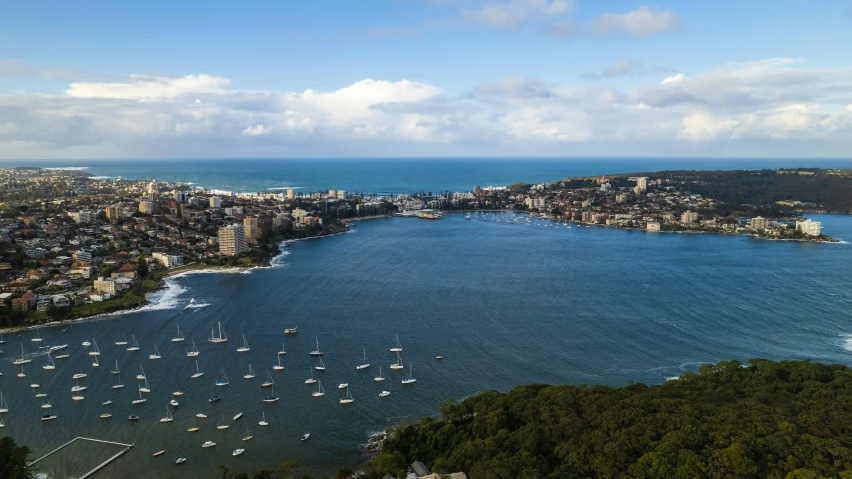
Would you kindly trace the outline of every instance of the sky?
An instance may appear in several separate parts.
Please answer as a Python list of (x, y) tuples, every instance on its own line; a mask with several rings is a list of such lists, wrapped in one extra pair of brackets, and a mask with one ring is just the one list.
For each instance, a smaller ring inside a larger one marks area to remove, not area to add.
[(493, 0), (410, 0), (162, 1), (130, 2), (29, 0), (0, 2), (0, 159), (94, 159), (489, 156), (824, 157), (852, 157), (852, 0), (775, 1)]

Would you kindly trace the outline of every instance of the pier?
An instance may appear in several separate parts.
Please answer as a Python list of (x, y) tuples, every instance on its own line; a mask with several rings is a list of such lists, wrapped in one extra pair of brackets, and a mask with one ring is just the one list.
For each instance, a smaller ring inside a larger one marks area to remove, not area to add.
[(123, 447), (120, 451), (109, 458), (92, 469), (77, 478), (80, 479), (86, 479), (102, 469), (115, 460), (120, 457), (133, 447), (135, 445), (121, 443), (117, 442), (97, 439), (82, 437), (75, 437), (74, 439), (62, 445), (33, 461), (26, 465), (29, 467), (59, 451), (73, 443), (79, 440), (113, 445)]

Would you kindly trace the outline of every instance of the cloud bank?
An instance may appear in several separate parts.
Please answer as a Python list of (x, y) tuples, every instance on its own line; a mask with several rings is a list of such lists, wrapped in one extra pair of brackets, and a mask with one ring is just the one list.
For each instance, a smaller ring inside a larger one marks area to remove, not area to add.
[[(437, 86), (408, 80), (395, 81), (366, 79), (335, 90), (259, 91), (235, 89), (228, 79), (202, 74), (172, 78), (136, 75), (112, 82), (73, 82), (63, 95), (0, 94), (0, 154), (3, 158), (126, 157), (306, 156), (334, 156), (454, 154), (536, 154), (567, 155), (591, 149), (602, 153), (626, 151), (636, 154), (657, 154), (679, 148), (694, 152), (723, 151), (730, 145), (746, 142), (769, 151), (784, 152), (791, 143), (819, 141), (837, 146), (835, 155), (847, 154), (852, 143), (852, 68), (820, 69), (807, 68), (797, 59), (778, 58), (724, 66), (707, 72), (647, 75), (650, 81), (625, 91), (600, 85), (556, 85), (529, 79), (508, 78), (470, 88), (467, 93), (452, 96)], [(631, 73), (634, 63), (616, 63), (602, 74), (616, 76)], [(541, 1), (542, 8), (556, 4)]]

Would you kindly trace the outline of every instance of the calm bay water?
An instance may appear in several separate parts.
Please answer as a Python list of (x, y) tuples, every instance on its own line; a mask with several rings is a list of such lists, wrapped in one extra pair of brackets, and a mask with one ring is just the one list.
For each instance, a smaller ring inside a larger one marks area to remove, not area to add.
[[(597, 227), (553, 227), (551, 222), (506, 223), (510, 215), (475, 216), (470, 222), (456, 214), (440, 221), (393, 218), (357, 222), (352, 233), (289, 244), (275, 267), (242, 274), (200, 274), (174, 279), (157, 304), (144, 311), (42, 331), (49, 344), (68, 344), (71, 355), (52, 372), (42, 371), (43, 356), (25, 367), (29, 377), (18, 380), (11, 362), (21, 342), (32, 352), (31, 331), (7, 337), (0, 387), (10, 406), (5, 432), (42, 454), (77, 435), (137, 444), (134, 449), (109, 467), (109, 477), (214, 477), (219, 463), (240, 471), (272, 466), (286, 459), (298, 460), (305, 472), (322, 475), (363, 460), (360, 446), (369, 434), (401, 420), (433, 414), (446, 397), (461, 398), (490, 389), (504, 390), (529, 382), (623, 385), (632, 380), (656, 384), (706, 362), (757, 357), (850, 363), (851, 246), (758, 240), (747, 237), (692, 234), (652, 234)], [(68, 477), (99, 461), (84, 454), (61, 455), (41, 467), (53, 477)], [(328, 371), (316, 374), (327, 390), (324, 399), (310, 396), (315, 387), (302, 384), (311, 371), (314, 336), (318, 336)], [(283, 345), (289, 353), (281, 359), (287, 370), (272, 373), (281, 402), (264, 406), (260, 384)], [(199, 345), (202, 378), (190, 379), (196, 363), (185, 355), (189, 343), (170, 343), (176, 324)], [(852, 240), (852, 217), (820, 215), (828, 234)], [(145, 368), (152, 391), (145, 406), (132, 406), (140, 364)], [(44, 424), (31, 382), (48, 394), (59, 419)], [(72, 373), (87, 372), (85, 401), (71, 401)], [(171, 424), (158, 423), (174, 390), (185, 391)], [(100, 346), (102, 367), (94, 369), (80, 342), (94, 337)], [(401, 336), (405, 371), (390, 371), (394, 334)], [(219, 346), (205, 341), (218, 320), (231, 340)], [(134, 354), (112, 344), (134, 333), (143, 350)], [(126, 388), (113, 392), (111, 368), (117, 358)], [(348, 382), (356, 402), (346, 407), (339, 404), (341, 382)], [(105, 399), (114, 399), (113, 420), (98, 419)], [(208, 413), (197, 434), (187, 433), (196, 412)], [(356, 372), (364, 348), (372, 368)], [(401, 385), (413, 362), (416, 385)], [(156, 343), (163, 355), (159, 362), (146, 359)], [(250, 362), (259, 375), (252, 381), (242, 379)], [(235, 352), (245, 333), (252, 351)], [(231, 385), (214, 386), (224, 367)], [(246, 446), (245, 455), (232, 459), (231, 449)], [(282, 328), (299, 326), (299, 334), (285, 336)], [(206, 439), (219, 443), (215, 449), (200, 449)], [(246, 424), (256, 438), (243, 444)], [(180, 455), (190, 460), (181, 467), (171, 465)], [(223, 415), (231, 429), (215, 430)], [(137, 424), (124, 420), (132, 412), (142, 417)], [(211, 406), (206, 399), (215, 393), (224, 398)], [(380, 365), (386, 382), (373, 382)], [(264, 411), (270, 427), (256, 425)], [(162, 448), (167, 454), (151, 460), (150, 454)], [(393, 393), (387, 399), (376, 396), (383, 388)], [(310, 430), (311, 440), (300, 443), (299, 437)], [(245, 414), (239, 422), (230, 420), (238, 411)]]
[[(623, 385), (633, 380), (656, 384), (707, 362), (758, 357), (852, 363), (852, 276), (849, 272), (852, 245), (762, 241), (748, 237), (689, 234), (652, 234), (599, 227), (554, 227), (551, 222), (509, 223), (510, 215), (475, 216), (470, 222), (456, 214), (438, 222), (396, 218), (354, 222), (352, 233), (288, 244), (274, 267), (243, 273), (196, 274), (173, 279), (152, 305), (141, 311), (41, 331), (49, 344), (69, 344), (70, 359), (58, 360), (55, 372), (45, 371), (31, 331), (5, 336), (0, 388), (10, 407), (3, 432), (32, 448), (36, 457), (79, 435), (137, 445), (104, 472), (104, 477), (217, 477), (219, 464), (246, 471), (293, 459), (302, 464), (301, 471), (320, 476), (363, 461), (361, 446), (369, 434), (400, 421), (435, 414), (444, 398), (458, 399), (490, 389), (504, 390), (530, 382)], [(477, 185), (550, 181), (567, 176), (677, 168), (852, 167), (851, 162), (766, 160), (721, 161), (573, 160), (487, 161), (483, 160), (261, 161), (232, 162), (90, 162), (92, 175), (186, 181), (213, 188), (253, 191), (296, 185), (311, 190), (335, 188), (381, 192), (465, 190)], [(51, 477), (74, 477), (118, 451), (115, 447), (76, 444), (38, 466)], [(325, 398), (314, 398), (304, 381), (316, 361), (308, 356), (318, 335), (327, 371), (316, 374), (326, 388)], [(852, 241), (852, 216), (815, 216), (829, 235)], [(132, 407), (140, 364), (144, 367), (152, 390), (145, 405)], [(260, 384), (270, 370), (281, 402), (263, 405)], [(72, 374), (87, 372), (85, 401), (71, 401)], [(22, 380), (11, 363), (22, 344), (33, 357)], [(400, 334), (406, 370), (390, 371), (395, 334)], [(185, 355), (191, 337), (198, 343), (203, 377), (191, 380), (196, 363)], [(37, 392), (47, 393), (58, 420), (43, 423)], [(159, 423), (175, 390), (184, 392), (171, 424)], [(80, 342), (94, 338), (99, 343), (101, 368), (95, 368)], [(218, 320), (231, 340), (219, 346), (205, 341)], [(142, 351), (131, 353), (113, 343), (135, 333)], [(340, 382), (348, 382), (356, 402), (340, 406)], [(186, 433), (198, 411), (208, 414), (198, 433)], [(117, 377), (109, 373), (117, 359), (125, 389), (110, 389)], [(113, 399), (111, 420), (98, 419), (106, 399)], [(178, 322), (187, 337), (186, 343), (170, 343)], [(285, 371), (271, 371), (283, 346)], [(401, 385), (413, 362), (416, 385)], [(356, 372), (365, 349), (371, 369)], [(258, 374), (255, 380), (242, 379), (250, 363)], [(251, 352), (236, 353), (245, 333)], [(215, 387), (223, 368), (231, 384)], [(156, 343), (164, 358), (147, 360)], [(243, 457), (230, 457), (236, 447), (247, 447)], [(200, 449), (206, 439), (218, 442), (214, 449)], [(299, 334), (284, 336), (283, 328), (296, 326)], [(211, 406), (206, 399), (216, 393), (224, 398)], [(264, 412), (270, 425), (262, 429), (257, 423)], [(171, 464), (177, 457), (189, 458), (182, 467)], [(375, 383), (379, 365), (387, 381)], [(125, 420), (130, 413), (142, 417), (137, 424)], [(244, 444), (246, 424), (255, 438)], [(230, 428), (216, 431), (223, 415)], [(157, 459), (150, 455), (161, 448), (168, 452)], [(301, 443), (300, 436), (310, 430), (312, 439)], [(392, 396), (377, 398), (383, 388)], [(71, 165), (38, 162), (37, 166)]]

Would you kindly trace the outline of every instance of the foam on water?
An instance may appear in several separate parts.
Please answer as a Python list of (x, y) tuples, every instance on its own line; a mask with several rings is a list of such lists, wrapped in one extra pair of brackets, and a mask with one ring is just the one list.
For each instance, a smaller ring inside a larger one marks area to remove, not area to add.
[(76, 171), (77, 171), (89, 169), (91, 167), (85, 166), (81, 166), (79, 167), (76, 166), (72, 167), (46, 167), (41, 169), (55, 171), (61, 170)]

